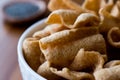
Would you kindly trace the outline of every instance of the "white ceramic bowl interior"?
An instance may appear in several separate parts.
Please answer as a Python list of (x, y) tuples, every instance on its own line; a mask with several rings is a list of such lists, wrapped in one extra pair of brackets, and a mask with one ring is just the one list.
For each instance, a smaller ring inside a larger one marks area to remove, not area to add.
[(46, 26), (45, 21), (45, 19), (41, 20), (37, 22), (31, 26), (23, 33), (18, 42), (17, 50), (18, 54), (18, 59), (19, 65), (23, 80), (48, 80), (39, 75), (33, 70), (32, 70), (25, 60), (23, 54), (22, 45), (25, 38), (32, 36), (33, 33), (41, 29), (44, 29), (42, 28)]

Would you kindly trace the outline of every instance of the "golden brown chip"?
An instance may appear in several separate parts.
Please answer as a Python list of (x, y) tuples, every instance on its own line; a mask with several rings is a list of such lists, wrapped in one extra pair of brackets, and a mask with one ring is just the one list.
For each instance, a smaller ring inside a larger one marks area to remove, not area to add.
[(75, 10), (80, 13), (87, 12), (87, 10), (83, 9), (80, 5), (71, 0), (63, 0), (63, 1), (70, 9)]
[(42, 30), (38, 31), (36, 31), (33, 35), (33, 37), (36, 38), (41, 39), (42, 38), (50, 35), (50, 33), (47, 29), (47, 27)]
[(43, 49), (47, 47), (44, 47), (50, 45), (55, 44), (53, 45), (58, 44), (62, 44), (60, 43), (65, 44), (67, 42), (69, 42), (84, 38), (88, 36), (95, 35), (93, 34), (98, 34), (99, 33), (98, 28), (94, 27), (89, 27), (87, 28), (84, 27), (75, 29), (68, 30), (64, 30), (53, 34), (47, 37), (40, 39), (41, 42), (42, 40), (41, 46)]
[(88, 36), (95, 35), (93, 34), (98, 34), (99, 33), (98, 28), (94, 27), (89, 27), (87, 28), (83, 27), (81, 28), (74, 29), (68, 30), (64, 30), (53, 34), (47, 37), (40, 39), (40, 41), (41, 43), (42, 41), (41, 46), (44, 50), (46, 47), (46, 46), (50, 45), (54, 44), (52, 45), (61, 44), (65, 44), (65, 43), (73, 41), (84, 38)]
[(94, 73), (95, 79), (96, 80), (120, 80), (120, 65), (116, 65), (118, 66), (115, 66), (108, 68), (101, 69), (97, 71)]
[(80, 13), (87, 12), (94, 13), (94, 12), (81, 7), (80, 4), (82, 4), (83, 1), (81, 0), (50, 0), (48, 5), (48, 9), (51, 11), (60, 10), (58, 9), (63, 9), (68, 10), (66, 9), (70, 10), (74, 10), (78, 12), (76, 13)]
[(72, 28), (78, 28), (86, 26), (98, 26), (100, 21), (99, 17), (94, 14), (90, 13), (83, 13), (79, 15), (76, 20)]
[[(106, 54), (106, 47), (104, 39), (100, 34), (93, 33), (91, 34), (95, 34), (97, 35), (90, 36), (90, 34), (89, 31), (83, 31), (84, 29), (81, 30), (85, 33), (86, 32), (88, 32), (89, 33), (89, 37), (88, 34), (84, 35), (80, 33), (83, 33), (79, 31), (82, 29), (79, 30), (70, 30), (58, 32), (50, 36), (40, 39), (39, 43), (42, 51), (45, 56), (46, 59), (51, 63), (55, 65), (65, 67), (63, 66), (68, 66), (73, 60), (75, 56), (79, 50), (79, 49), (84, 48), (86, 49), (84, 50), (91, 50), (89, 51), (93, 50), (98, 51), (102, 54)], [(77, 33), (75, 32), (77, 31)]]
[(75, 12), (77, 11), (69, 10), (65, 10), (62, 9), (54, 11), (48, 16), (48, 18), (46, 22), (49, 24), (57, 24), (55, 23), (60, 24), (61, 24), (65, 26), (69, 26), (73, 25), (75, 21), (79, 14), (80, 13)]
[[(86, 37), (86, 36), (90, 36), (90, 35), (97, 34), (98, 32), (97, 28), (91, 27), (90, 28), (80, 28), (80, 29), (73, 29), (73, 30), (64, 30), (65, 31), (57, 32), (57, 33), (55, 33), (45, 38), (40, 39), (40, 45), (42, 50), (43, 50), (44, 54), (48, 58), (50, 57), (50, 59), (52, 59), (50, 56), (52, 56), (52, 57), (56, 55), (56, 57), (54, 57), (54, 58), (58, 59), (62, 57), (63, 58), (62, 54), (61, 56), (59, 54), (57, 55), (57, 54), (52, 54), (52, 53), (56, 53), (56, 50), (58, 54), (59, 50), (60, 50), (60, 53), (62, 50), (58, 49), (60, 47), (60, 45), (66, 44), (75, 40), (80, 39)], [(69, 48), (66, 49), (71, 50)], [(71, 58), (73, 57), (72, 54), (71, 54), (72, 57)], [(58, 61), (58, 60), (55, 60), (55, 61)], [(58, 48), (56, 46), (58, 46)], [(56, 47), (56, 49), (54, 47)], [(67, 55), (65, 57), (67, 57)], [(66, 65), (65, 63), (64, 65)], [(58, 52), (57, 49), (58, 49)], [(55, 52), (54, 51), (55, 50)], [(46, 51), (48, 51), (46, 52)], [(51, 51), (53, 51), (51, 52)], [(49, 56), (49, 55), (51, 55)], [(57, 57), (57, 56), (59, 56)], [(66, 62), (64, 61), (64, 62)], [(72, 47), (72, 46), (71, 46)], [(62, 47), (61, 48), (62, 48)], [(53, 49), (52, 49), (53, 48)], [(63, 53), (63, 52), (62, 53)], [(74, 54), (74, 53), (73, 53)], [(53, 60), (54, 60), (54, 59)]]
[(107, 62), (104, 66), (105, 68), (109, 68), (115, 66), (120, 65), (120, 60), (113, 60), (109, 62)]
[(101, 20), (100, 28), (100, 32), (105, 33), (107, 33), (111, 28), (116, 26), (119, 27), (120, 27), (119, 19), (116, 18), (110, 14), (112, 9), (114, 6), (114, 1), (113, 0), (109, 0), (108, 4), (103, 8), (101, 8), (99, 12)]
[(38, 31), (33, 34), (33, 38), (34, 37), (39, 39), (44, 37), (49, 36), (49, 35), (62, 30), (67, 29), (67, 28), (60, 24), (52, 24), (47, 26), (42, 30)]
[(62, 1), (64, 0), (50, 0), (48, 4), (48, 8), (51, 12), (52, 11), (60, 9), (71, 9)]
[(116, 1), (118, 2), (116, 3), (111, 11), (111, 15), (115, 17), (116, 18), (120, 19), (120, 1)]
[(35, 38), (26, 38), (23, 43), (23, 47), (24, 55), (25, 59), (31, 68), (36, 71), (40, 64), (41, 64), (40, 59), (41, 51), (39, 45), (39, 40)]
[(97, 15), (101, 4), (101, 2), (105, 1), (103, 0), (85, 0), (82, 6), (83, 8), (93, 11), (94, 11)]
[(94, 13), (98, 15), (99, 9), (102, 8), (106, 5), (106, 1), (104, 0), (85, 0), (82, 6), (84, 8), (88, 10), (90, 10), (94, 12)]
[(84, 49), (80, 49), (76, 56), (75, 57), (72, 63), (69, 68), (71, 69), (69, 70), (76, 70), (74, 71), (78, 70), (76, 71), (82, 71), (93, 72), (97, 70), (102, 69), (105, 61), (104, 61), (103, 57), (99, 52), (91, 51), (84, 51)]
[(57, 75), (65, 78), (69, 80), (95, 80), (93, 75), (90, 74), (85, 72), (81, 72), (71, 71), (67, 68), (63, 68), (62, 70), (58, 70), (55, 68), (50, 68), (50, 69), (53, 73)]
[(107, 37), (109, 44), (115, 47), (120, 48), (120, 29), (118, 27), (114, 27), (110, 29), (108, 33)]
[(45, 62), (41, 65), (39, 67), (37, 71), (38, 74), (48, 79), (49, 80), (57, 80), (61, 79), (61, 77), (56, 75), (57, 74), (52, 73), (50, 69), (50, 63), (47, 61)]

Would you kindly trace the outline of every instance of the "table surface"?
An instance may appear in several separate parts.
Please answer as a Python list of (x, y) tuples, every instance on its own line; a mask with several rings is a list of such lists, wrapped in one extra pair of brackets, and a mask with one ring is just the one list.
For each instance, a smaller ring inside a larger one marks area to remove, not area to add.
[(22, 80), (22, 79), (19, 68), (18, 64), (17, 55), (17, 46), (19, 38), (24, 31), (25, 31), (27, 27), (23, 27), (19, 26), (16, 25), (16, 26), (9, 25), (5, 23), (4, 24), (2, 12), (2, 6), (7, 2), (11, 0), (0, 0), (0, 80)]

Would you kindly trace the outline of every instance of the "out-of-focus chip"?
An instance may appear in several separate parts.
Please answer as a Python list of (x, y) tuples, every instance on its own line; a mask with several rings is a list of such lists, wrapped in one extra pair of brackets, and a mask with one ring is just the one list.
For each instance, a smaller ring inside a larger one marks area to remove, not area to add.
[(52, 12), (48, 17), (47, 21), (45, 21), (49, 24), (57, 24), (55, 23), (59, 24), (63, 24), (65, 26), (72, 26), (74, 23), (79, 14), (80, 13), (75, 12), (77, 11), (71, 10), (66, 10), (60, 9), (62, 10), (57, 10)]
[(105, 4), (105, 0), (85, 0), (85, 1), (82, 6), (83, 8), (93, 11), (97, 14), (98, 14), (100, 8), (104, 6), (105, 6), (106, 2)]
[(111, 11), (111, 15), (119, 19), (120, 19), (120, 1), (116, 1), (118, 2), (116, 3)]
[(100, 22), (100, 21), (99, 17), (94, 14), (90, 13), (83, 13), (79, 15), (76, 20), (75, 23), (74, 23), (72, 28), (77, 28), (89, 26), (98, 26)]
[(48, 5), (48, 9), (51, 11), (57, 10), (60, 9), (71, 9), (62, 1), (64, 0), (50, 0)]
[(87, 12), (87, 10), (83, 8), (78, 4), (71, 0), (63, 0), (63, 1), (70, 9), (75, 10), (80, 13)]
[(107, 33), (111, 28), (117, 26), (115, 27), (120, 27), (119, 19), (116, 18), (111, 15), (110, 12), (111, 11), (113, 7), (113, 3), (112, 2), (110, 3), (104, 7), (105, 8), (100, 9), (99, 14), (100, 12), (101, 21), (100, 28), (100, 32), (105, 33)]
[(55, 68), (50, 68), (51, 71), (55, 74), (65, 78), (69, 80), (95, 80), (93, 75), (89, 73), (83, 72), (71, 71), (67, 68), (63, 68), (62, 70), (58, 70)]
[[(77, 3), (73, 0), (50, 0), (49, 4), (48, 5), (48, 9), (51, 11), (62, 9), (66, 9), (78, 11), (76, 12), (80, 13), (87, 12), (91, 12), (93, 11), (85, 10), (87, 9), (81, 7), (80, 4)], [(80, 1), (76, 1), (80, 3), (82, 2)]]
[(69, 68), (71, 69), (69, 70), (80, 71), (84, 71), (91, 72), (91, 73), (97, 70), (102, 69), (105, 62), (103, 57), (99, 52), (91, 51), (84, 51), (84, 49), (80, 49), (74, 59), (72, 63)]
[(116, 27), (114, 27), (110, 29), (107, 36), (107, 41), (108, 39), (109, 44), (115, 47), (120, 48), (120, 28)]

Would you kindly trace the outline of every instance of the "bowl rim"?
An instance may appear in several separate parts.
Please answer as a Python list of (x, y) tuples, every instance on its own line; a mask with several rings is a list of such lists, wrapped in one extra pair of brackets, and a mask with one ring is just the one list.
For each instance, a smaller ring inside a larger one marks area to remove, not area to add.
[[(32, 32), (32, 29), (36, 28), (41, 25), (44, 24), (44, 23), (46, 19), (46, 18), (43, 19), (38, 21), (32, 25), (27, 29), (25, 30), (21, 36), (18, 41), (17, 50), (18, 58), (18, 62), (19, 64), (20, 65), (19, 61), (19, 59), (26, 68), (28, 72), (32, 73), (32, 75), (40, 80), (40, 79), (45, 80), (46, 80), (46, 79), (38, 74), (33, 70), (32, 70), (25, 60), (24, 57), (22, 50), (22, 47), (23, 41), (27, 36), (27, 35), (31, 30)], [(21, 72), (21, 74), (22, 74), (22, 73)], [(19, 67), (20, 67), (20, 66), (19, 66)]]

